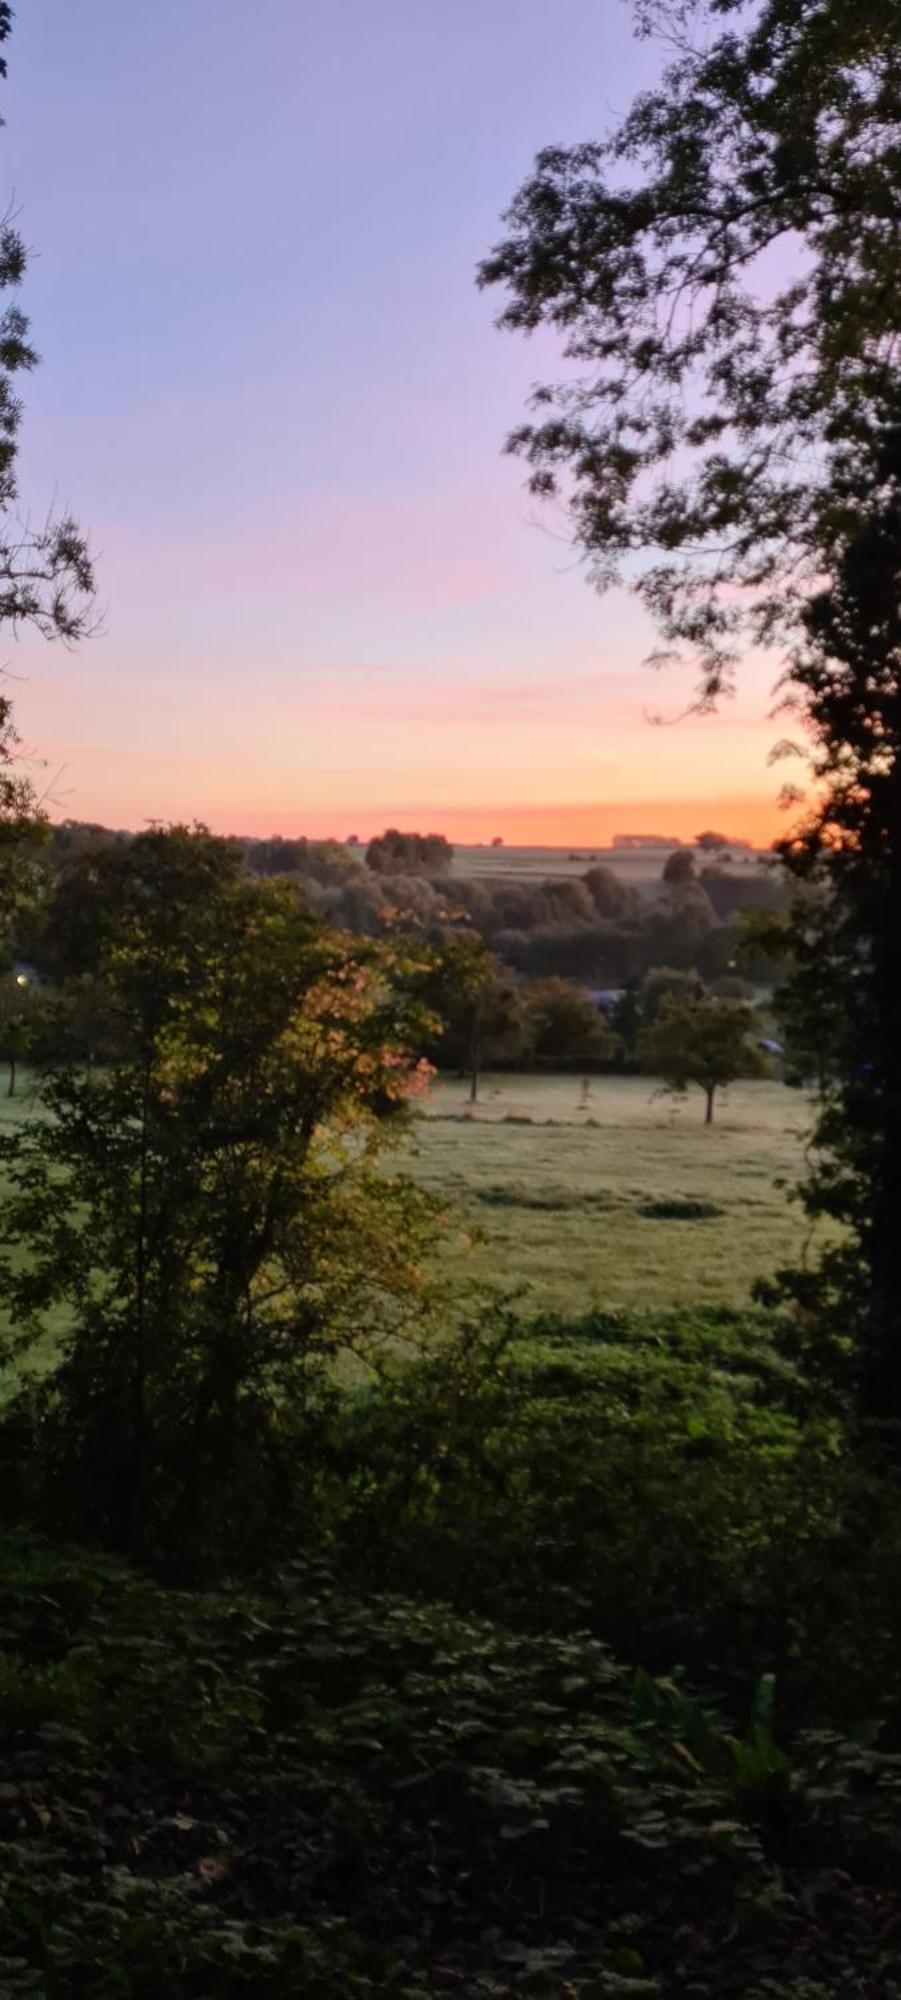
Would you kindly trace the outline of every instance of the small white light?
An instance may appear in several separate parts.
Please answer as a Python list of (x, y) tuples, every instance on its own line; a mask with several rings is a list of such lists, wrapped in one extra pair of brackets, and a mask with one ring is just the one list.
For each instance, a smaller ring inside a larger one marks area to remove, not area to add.
[(28, 976), (23, 972), (19, 972), (16, 976), (16, 984), (20, 987), (25, 987), (28, 983)]

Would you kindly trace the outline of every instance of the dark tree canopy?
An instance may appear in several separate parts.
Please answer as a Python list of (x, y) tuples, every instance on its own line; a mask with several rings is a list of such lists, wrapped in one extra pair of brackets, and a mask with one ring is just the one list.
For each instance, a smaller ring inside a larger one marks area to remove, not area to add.
[[(83, 635), (90, 621), (94, 576), (86, 540), (71, 516), (47, 517), (37, 525), (17, 513), (16, 461), (22, 406), (16, 391), (16, 376), (34, 367), (39, 359), (29, 339), (29, 324), (16, 299), (26, 271), (26, 251), (10, 210), (0, 224), (0, 294), (13, 295), (0, 316), (0, 622), (12, 625), (30, 624), (47, 637), (74, 641)], [(0, 46), (11, 34), (13, 9), (2, 0), (0, 7)], [(7, 75), (7, 60), (0, 55), (0, 78)]]
[[(82, 637), (90, 625), (94, 579), (87, 542), (71, 516), (48, 516), (36, 524), (18, 508), (17, 457), (22, 407), (17, 391), (17, 377), (35, 367), (38, 357), (29, 339), (29, 323), (17, 300), (26, 269), (26, 250), (10, 210), (0, 221), (0, 296), (8, 302), (0, 306), (0, 625), (17, 632), (24, 624), (48, 638), (73, 642)], [(0, 694), (0, 918), (6, 926), (31, 893), (33, 852), (45, 835), (46, 821), (33, 783), (24, 767), (9, 695)], [(13, 19), (10, 5), (0, 4), (0, 47), (9, 38)], [(6, 58), (0, 55), (0, 77), (6, 76)]]
[(868, 408), (896, 409), (896, 345), (901, 327), (901, 235), (897, 227), (901, 148), (901, 8), (895, 0), (765, 0), (747, 26), (735, 0), (716, 0), (723, 31), (709, 40), (709, 16), (691, 7), (647, 11), (644, 26), (665, 29), (676, 52), (659, 89), (640, 95), (620, 127), (604, 140), (542, 151), (507, 215), (508, 234), (481, 266), (481, 283), (507, 289), (501, 324), (512, 329), (556, 328), (573, 367), (562, 383), (535, 391), (533, 416), (508, 442), (527, 461), (534, 492), (565, 497), (595, 581), (607, 585), (644, 558), (637, 586), (670, 644), (684, 642), (701, 661), (707, 699), (729, 682), (742, 637), (769, 644), (795, 625), (834, 515), (830, 463), (842, 440), (858, 436)]
[(366, 864), (377, 873), (443, 874), (449, 871), (454, 851), (444, 835), (433, 833), (422, 835), (416, 832), (404, 832), (392, 827), (370, 841), (366, 851)]
[(671, 885), (680, 885), (694, 880), (695, 874), (694, 858), (690, 851), (680, 850), (670, 855), (664, 865), (661, 878), (664, 883)]
[(736, 0), (663, 8), (650, 1), (640, 24), (667, 37), (671, 58), (659, 88), (643, 94), (607, 140), (543, 152), (508, 213), (509, 234), (482, 266), (481, 282), (506, 286), (505, 327), (557, 329), (570, 367), (564, 382), (536, 390), (533, 416), (509, 442), (528, 462), (532, 490), (569, 503), (575, 535), (600, 586), (627, 576), (656, 618), (666, 647), (688, 649), (699, 666), (702, 705), (727, 688), (747, 643), (781, 650), (787, 707), (799, 712), (818, 787), (804, 822), (779, 845), (801, 892), (786, 932), (793, 969), (783, 1005), (797, 1046), (824, 1051), (825, 1092), (807, 1206), (835, 1218), (847, 1232), (816, 1273), (786, 1274), (786, 1290), (855, 1337), (863, 1412), (901, 1421), (901, 718), (901, 381), (901, 0), (764, 0), (747, 10)]
[(613, 1038), (596, 1005), (573, 984), (557, 976), (535, 981), (528, 993), (526, 1004), (528, 1031), (532, 1053), (539, 1061), (553, 1064), (612, 1058), (615, 1048)]

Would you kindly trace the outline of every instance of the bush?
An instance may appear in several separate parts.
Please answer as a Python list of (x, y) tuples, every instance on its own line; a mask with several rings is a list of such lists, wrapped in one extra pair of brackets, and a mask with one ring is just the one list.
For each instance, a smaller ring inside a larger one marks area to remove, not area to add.
[(120, 1993), (171, 2000), (392, 1995), (398, 2000), (449, 1993), (582, 2000), (797, 1996), (898, 1995), (886, 1938), (899, 1916), (898, 1772), (893, 1758), (823, 1733), (787, 1752), (775, 1742), (771, 1683), (764, 1681), (735, 1735), (677, 1679), (637, 1676), (586, 1635), (537, 1638), (381, 1591), (377, 1598), (343, 1588), (324, 1564), (293, 1564), (255, 1592), (173, 1593), (97, 1555), (7, 1540), (0, 1547), (0, 1624), (16, 1664), (0, 1677), (17, 1692), (0, 1717), (5, 1774), (0, 1794), (1, 1981), (4, 1995), (93, 2000)]

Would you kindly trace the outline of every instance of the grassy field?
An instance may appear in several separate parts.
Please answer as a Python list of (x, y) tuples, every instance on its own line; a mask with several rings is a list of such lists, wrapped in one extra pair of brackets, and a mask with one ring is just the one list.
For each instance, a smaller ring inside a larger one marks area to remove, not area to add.
[[(449, 1079), (436, 1083), (397, 1162), (446, 1203), (445, 1244), (440, 1261), (452, 1279), (516, 1295), (522, 1309), (580, 1313), (594, 1306), (675, 1307), (705, 1304), (747, 1305), (753, 1280), (804, 1253), (810, 1228), (789, 1191), (804, 1169), (804, 1135), (811, 1109), (804, 1095), (773, 1081), (737, 1083), (721, 1095), (713, 1128), (704, 1127), (700, 1091), (682, 1101), (660, 1094), (649, 1078), (593, 1077), (585, 1105), (580, 1076), (544, 1076), (486, 1075), (474, 1113), (469, 1110), (467, 1084)], [(26, 1076), (15, 1100), (0, 1095), (0, 1134), (37, 1113), (36, 1099)]]
[[(579, 878), (592, 865), (601, 863), (611, 868), (623, 882), (644, 892), (658, 884), (670, 849), (665, 847), (634, 850), (597, 847), (582, 849), (464, 846), (454, 848), (451, 876), (511, 882), (538, 881), (550, 878)], [(743, 876), (757, 869), (760, 857), (757, 853), (735, 850), (728, 865), (728, 872)], [(695, 855), (696, 865), (704, 866), (704, 857)]]
[(803, 1095), (775, 1082), (738, 1083), (721, 1096), (714, 1127), (704, 1128), (699, 1091), (680, 1101), (659, 1095), (648, 1078), (593, 1078), (584, 1110), (580, 1077), (486, 1076), (474, 1115), (469, 1114), (465, 1084), (444, 1080), (435, 1086), (403, 1160), (416, 1179), (448, 1200), (447, 1245), (442, 1259), (453, 1276), (518, 1294), (523, 1310), (580, 1311), (596, 1306), (747, 1305), (753, 1280), (803, 1255), (810, 1228), (789, 1191), (804, 1169), (804, 1135), (811, 1109)]

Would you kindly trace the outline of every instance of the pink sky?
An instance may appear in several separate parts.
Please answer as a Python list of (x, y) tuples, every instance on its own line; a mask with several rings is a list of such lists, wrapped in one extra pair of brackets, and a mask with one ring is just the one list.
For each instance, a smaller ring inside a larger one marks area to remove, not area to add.
[(451, 16), (427, 0), (392, 0), (387, 13), (367, 0), (271, 0), (253, 17), (206, 0), (166, 13), (103, 0), (46, 0), (17, 20), (5, 98), (7, 168), (36, 257), (25, 290), (43, 365), (26, 386), (22, 493), (38, 510), (54, 495), (88, 524), (98, 556), (103, 629), (74, 655), (29, 641), (9, 655), (23, 734), (44, 760), (56, 811), (128, 826), (178, 816), (246, 832), (372, 833), (388, 822), (435, 827), (459, 838), (588, 843), (651, 824), (684, 836), (712, 820), (760, 842), (780, 830), (768, 750), (784, 728), (769, 715), (773, 665), (754, 662), (719, 717), (653, 725), (652, 710), (674, 718), (691, 698), (691, 673), (654, 678), (641, 664), (656, 636), (625, 592), (599, 600), (587, 587), (560, 520), (537, 514), (501, 444), (554, 352), (498, 335), (472, 276), (537, 145), (598, 133), (653, 71), (653, 51), (631, 40), (628, 9), (570, 0), (457, 0)]

